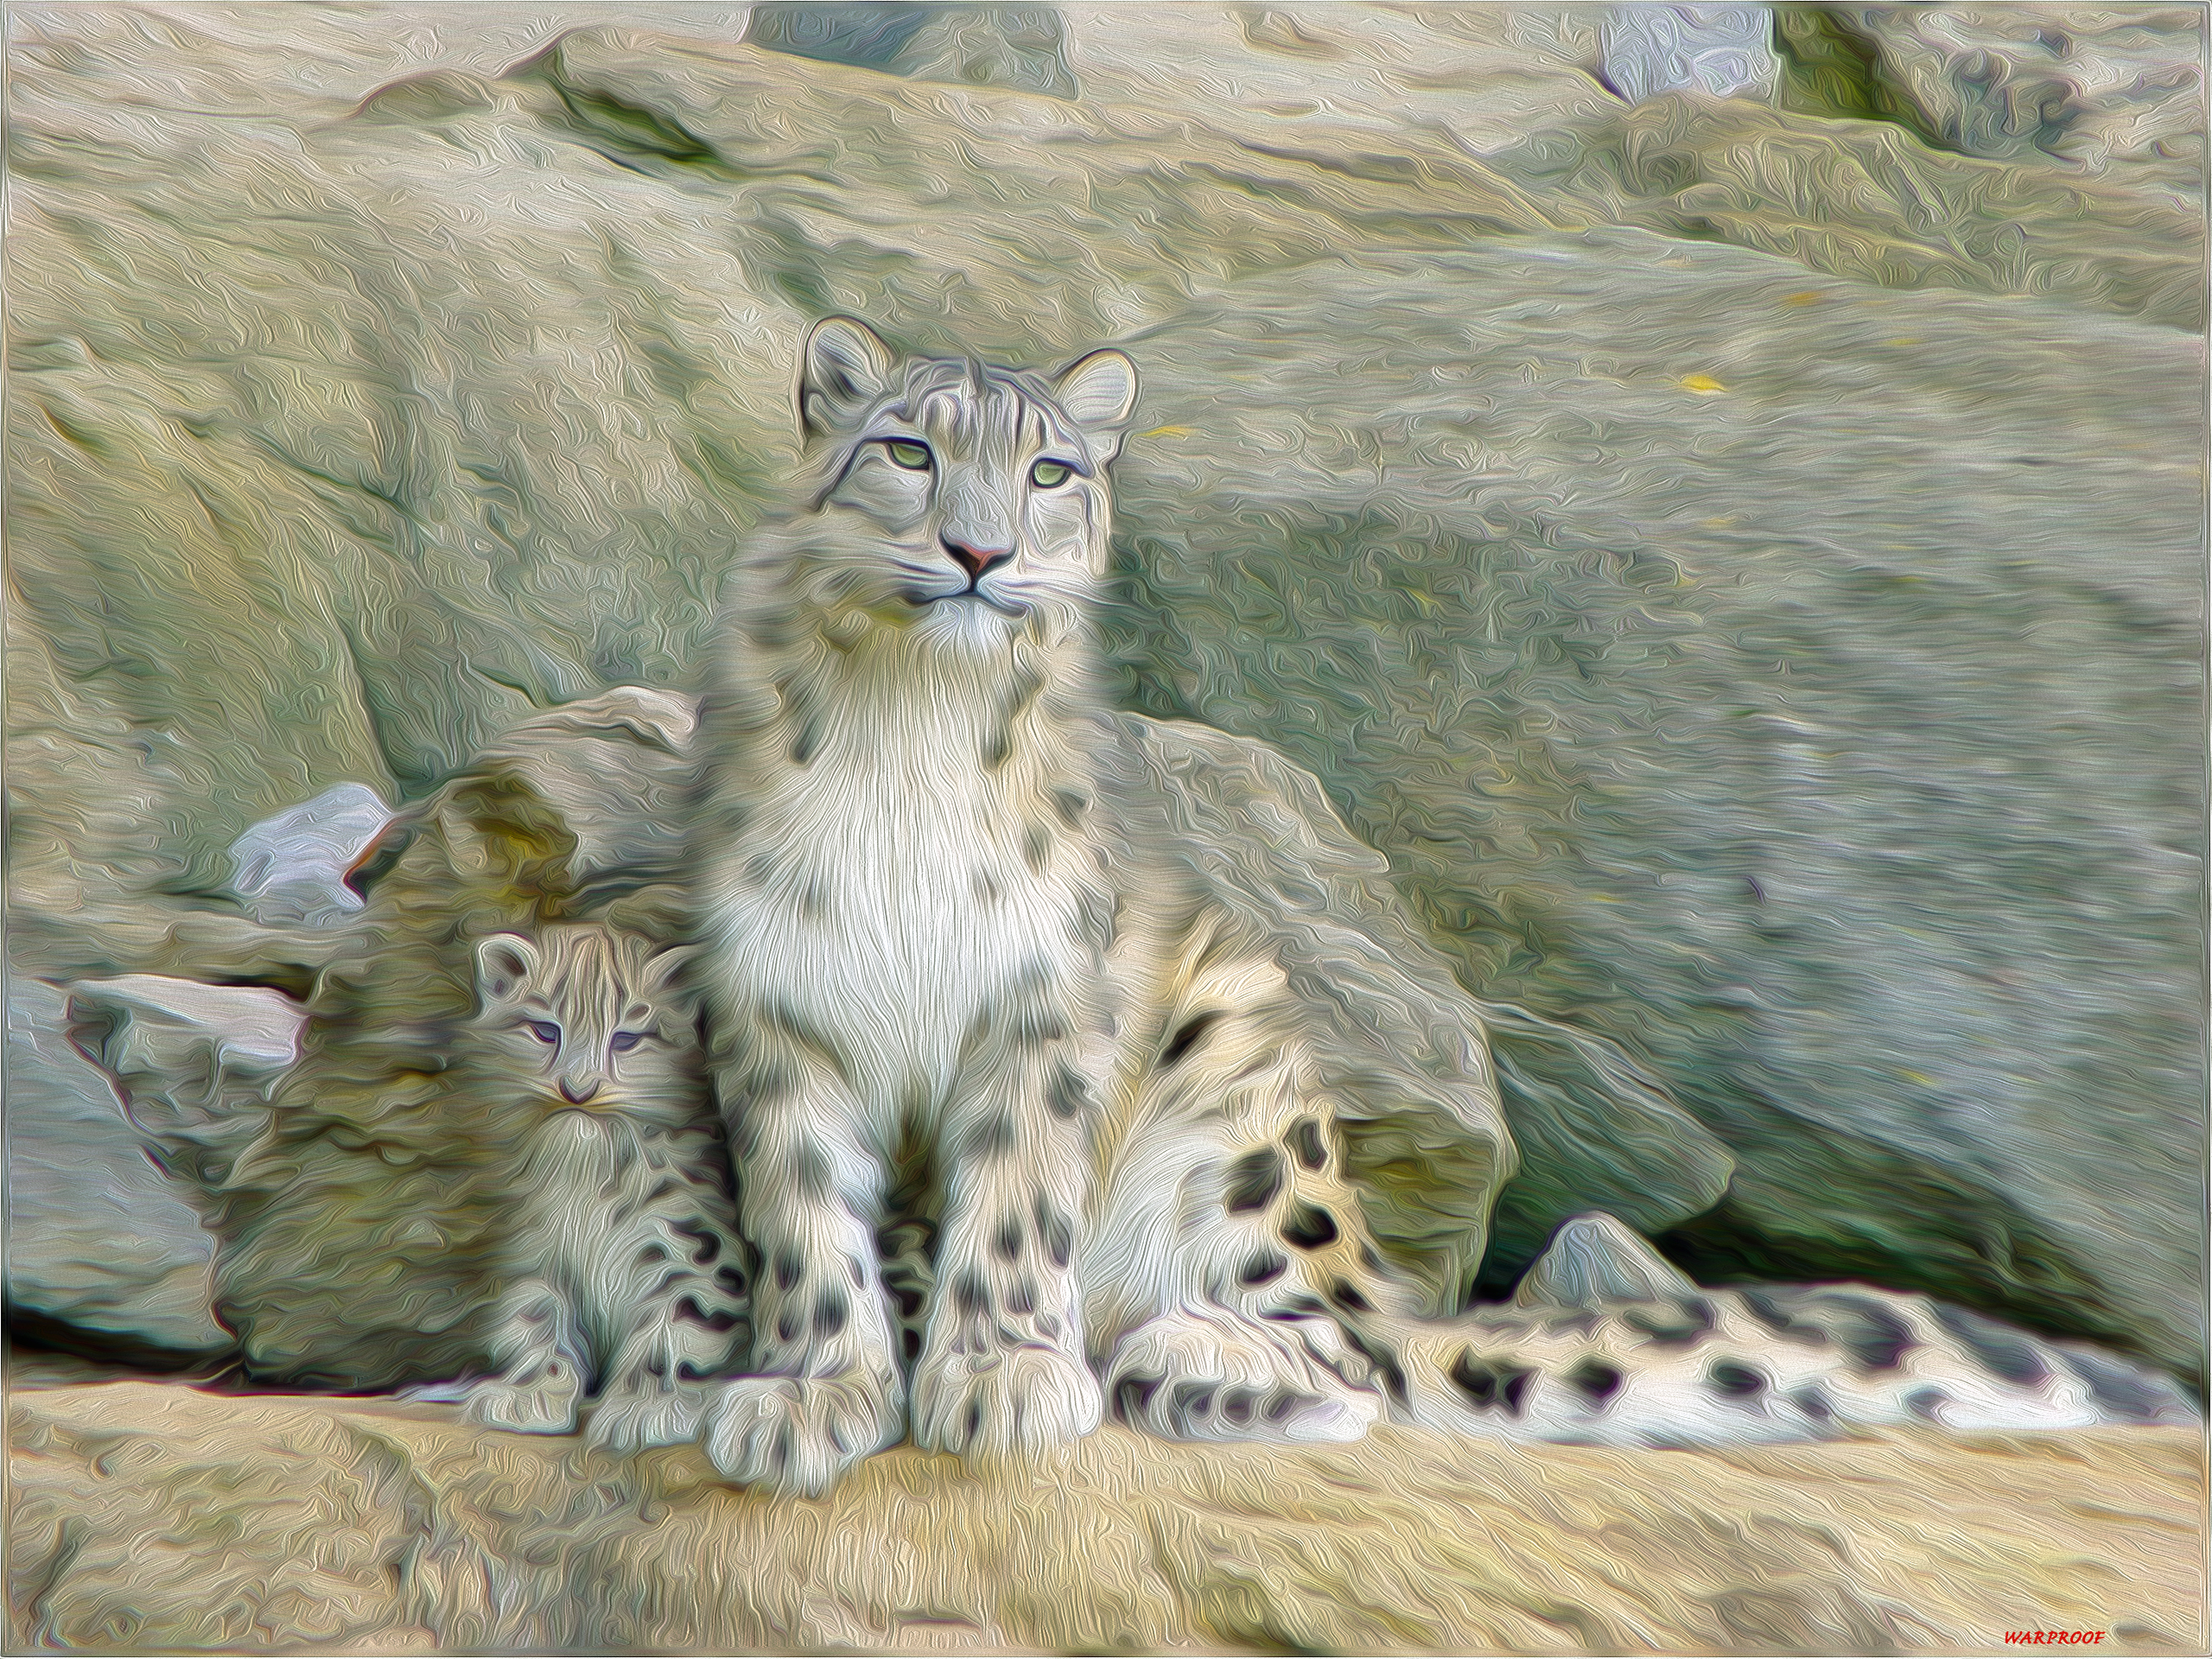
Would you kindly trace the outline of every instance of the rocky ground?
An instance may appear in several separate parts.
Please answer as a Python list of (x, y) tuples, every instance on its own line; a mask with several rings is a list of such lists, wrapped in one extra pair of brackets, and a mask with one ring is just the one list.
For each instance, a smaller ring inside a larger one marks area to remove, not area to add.
[[(1871, 1278), (2202, 1371), (2202, 14), (2060, 8), (1793, 8), (1763, 98), (1616, 97), (1600, 11), (1515, 8), (925, 8), (832, 40), (785, 6), (747, 45), (745, 10), (272, 6), (11, 9), (9, 249), (10, 1300), (30, 1330), (207, 1357), (206, 1243), (54, 1025), (60, 981), (140, 971), (234, 976), (250, 924), (220, 893), (239, 832), (340, 782), (416, 799), (518, 716), (620, 683), (690, 689), (721, 562), (782, 490), (793, 351), (809, 319), (847, 309), (907, 344), (1051, 364), (1112, 340), (1140, 363), (1144, 411), (1122, 463), (1113, 646), (1127, 705), (1269, 740), (1314, 772), (1471, 988), (1615, 1038), (1646, 1061), (1683, 1110), (1637, 1128), (1634, 1169), (1586, 1125), (1524, 1115), (1492, 1275), (1503, 1283), (1565, 1210), (1611, 1203), (1704, 1278)], [(1397, 1435), (1348, 1452), (1250, 1457), (1097, 1440), (1069, 1465), (1065, 1502), (894, 1456), (827, 1508), (779, 1508), (713, 1488), (688, 1454), (601, 1465), (567, 1443), (468, 1437), (433, 1409), (219, 1397), (144, 1384), (20, 1395), (12, 1427), (22, 1639), (94, 1647), (656, 1645), (1216, 1646), (1980, 1650), (2015, 1628), (2108, 1628), (2113, 1645), (2201, 1649), (2201, 1462), (2177, 1432), (1961, 1446), (1907, 1439), (1737, 1458), (1443, 1446)], [(843, 1516), (885, 1548), (807, 1549)], [(916, 1492), (960, 1520), (912, 1546)]]
[(2189, 1654), (2204, 1649), (2203, 1466), (2199, 1437), (2177, 1429), (1952, 1442), (1901, 1433), (1843, 1445), (1709, 1452), (1514, 1447), (1383, 1430), (1357, 1447), (1294, 1450), (1158, 1446), (1110, 1427), (1050, 1466), (978, 1471), (902, 1449), (872, 1460), (827, 1499), (779, 1502), (731, 1491), (691, 1448), (618, 1460), (549, 1440), (465, 1429), (447, 1408), (373, 1402), (211, 1395), (184, 1388), (124, 1382), (16, 1393), (9, 1416), (15, 1504), (10, 1567), (18, 1644), (96, 1651), (662, 1651), (1856, 1653), (1999, 1651), (2011, 1630), (2103, 1630), (2100, 1651)]

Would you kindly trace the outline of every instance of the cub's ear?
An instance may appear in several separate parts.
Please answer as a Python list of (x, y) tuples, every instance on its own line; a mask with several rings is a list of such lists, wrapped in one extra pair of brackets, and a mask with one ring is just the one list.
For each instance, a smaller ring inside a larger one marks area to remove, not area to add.
[(849, 427), (890, 390), (898, 355), (868, 325), (849, 317), (834, 316), (818, 322), (810, 333), (803, 352), (798, 408), (803, 433), (809, 437)]
[(510, 998), (538, 968), (539, 956), (534, 943), (518, 934), (499, 933), (480, 938), (475, 946), (478, 989), (486, 1005)]
[(1122, 430), (1133, 412), (1137, 392), (1137, 375), (1134, 363), (1119, 351), (1106, 349), (1090, 353), (1064, 372), (1053, 384), (1054, 395), (1063, 410), (1090, 442), (1103, 461), (1110, 460), (1119, 448)]
[(689, 966), (704, 955), (704, 948), (697, 944), (681, 944), (665, 948), (653, 954), (646, 963), (644, 976), (648, 988), (656, 990), (666, 990), (677, 983)]

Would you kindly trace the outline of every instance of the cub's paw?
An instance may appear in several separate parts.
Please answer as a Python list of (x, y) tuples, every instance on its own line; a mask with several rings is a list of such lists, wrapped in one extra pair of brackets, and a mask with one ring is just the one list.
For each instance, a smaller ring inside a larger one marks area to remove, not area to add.
[(1055, 1348), (1025, 1345), (988, 1355), (943, 1354), (925, 1357), (917, 1372), (913, 1412), (915, 1443), (925, 1449), (981, 1457), (1028, 1454), (1065, 1445), (1096, 1430), (1102, 1418), (1103, 1399), (1098, 1384), (1086, 1365)]
[(714, 1404), (720, 1386), (687, 1381), (671, 1389), (658, 1386), (610, 1391), (593, 1408), (587, 1427), (587, 1440), (593, 1446), (621, 1454), (696, 1440)]
[(721, 1384), (705, 1413), (704, 1446), (715, 1468), (735, 1484), (768, 1485), (779, 1491), (816, 1496), (826, 1490), (851, 1465), (899, 1440), (901, 1427), (896, 1396), (884, 1385), (849, 1376), (834, 1378), (747, 1377)]
[(576, 1424), (578, 1383), (574, 1373), (565, 1368), (518, 1382), (495, 1378), (470, 1387), (463, 1401), (463, 1414), (468, 1421), (492, 1427), (522, 1433), (556, 1434), (570, 1433)]
[(1163, 1439), (1319, 1442), (1357, 1440), (1385, 1414), (1381, 1396), (1354, 1385), (1267, 1330), (1233, 1318), (1181, 1313), (1156, 1319), (1130, 1332), (1117, 1344), (1106, 1369), (1107, 1388), (1119, 1415), (1132, 1426)]

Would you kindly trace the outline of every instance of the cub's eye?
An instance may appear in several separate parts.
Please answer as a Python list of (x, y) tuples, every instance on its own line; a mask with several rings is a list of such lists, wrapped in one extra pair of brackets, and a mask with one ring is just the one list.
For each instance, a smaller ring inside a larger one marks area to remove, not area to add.
[(893, 462), (902, 468), (912, 471), (928, 471), (932, 464), (931, 452), (925, 444), (912, 442), (893, 440), (887, 442), (886, 447)]
[(1074, 468), (1066, 463), (1051, 460), (1040, 460), (1033, 465), (1030, 475), (1031, 483), (1038, 488), (1051, 489), (1063, 486), (1073, 474)]
[(561, 1033), (559, 1027), (553, 1023), (532, 1020), (524, 1022), (534, 1038), (541, 1043), (550, 1046), (558, 1044)]
[(647, 1033), (619, 1030), (611, 1039), (610, 1046), (613, 1052), (619, 1053), (628, 1052), (639, 1046)]

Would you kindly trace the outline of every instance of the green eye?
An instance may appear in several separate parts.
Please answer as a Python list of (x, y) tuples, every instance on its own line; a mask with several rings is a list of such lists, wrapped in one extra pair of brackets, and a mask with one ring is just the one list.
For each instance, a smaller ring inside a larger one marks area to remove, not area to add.
[(928, 471), (932, 464), (931, 453), (925, 445), (917, 442), (893, 440), (887, 442), (886, 446), (893, 462), (904, 469), (914, 471)]
[(1050, 460), (1039, 460), (1032, 468), (1030, 478), (1033, 486), (1045, 489), (1057, 488), (1065, 483), (1073, 474), (1073, 469), (1069, 464)]

